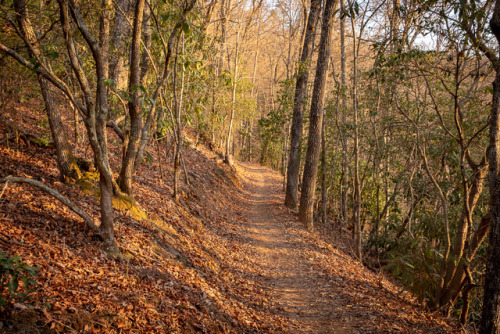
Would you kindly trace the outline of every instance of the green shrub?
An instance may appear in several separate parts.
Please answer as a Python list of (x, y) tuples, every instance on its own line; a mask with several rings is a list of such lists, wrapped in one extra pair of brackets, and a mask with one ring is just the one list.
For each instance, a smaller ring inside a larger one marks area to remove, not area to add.
[(33, 278), (36, 276), (37, 267), (29, 266), (22, 262), (19, 256), (15, 255), (8, 257), (6, 253), (0, 251), (0, 306), (5, 305), (11, 302), (22, 301), (33, 291), (34, 287), (37, 283)]

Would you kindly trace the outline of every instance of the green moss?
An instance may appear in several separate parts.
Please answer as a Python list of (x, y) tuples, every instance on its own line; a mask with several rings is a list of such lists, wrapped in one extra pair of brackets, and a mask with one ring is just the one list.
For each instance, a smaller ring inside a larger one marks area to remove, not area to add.
[(121, 194), (120, 195), (113, 197), (113, 206), (115, 209), (128, 212), (134, 219), (141, 221), (148, 218), (147, 214), (133, 199), (125, 195)]
[[(124, 194), (120, 194), (113, 197), (112, 203), (114, 208), (118, 210), (128, 212), (130, 216), (139, 221), (149, 218), (147, 214), (134, 200), (134, 199)], [(99, 180), (99, 172), (85, 172), (82, 177), (76, 182), (84, 193), (94, 196), (98, 199), (100, 197)]]
[(100, 175), (98, 171), (92, 172), (88, 171), (83, 174), (83, 178), (89, 179), (94, 181), (97, 182), (99, 181)]
[(41, 138), (33, 136), (29, 136), (29, 139), (31, 143), (39, 147), (46, 148), (54, 148), (54, 143), (49, 140), (50, 139), (45, 138)]
[(79, 180), (77, 180), (76, 184), (80, 186), (81, 190), (85, 193), (93, 196), (97, 198), (99, 198), (100, 194), (99, 187), (98, 188), (99, 173), (97, 172), (91, 173), (93, 172), (85, 172)]

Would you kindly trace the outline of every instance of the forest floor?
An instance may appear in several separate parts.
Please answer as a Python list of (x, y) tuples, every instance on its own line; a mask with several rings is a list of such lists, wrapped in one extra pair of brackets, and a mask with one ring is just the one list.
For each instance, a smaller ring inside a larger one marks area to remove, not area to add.
[[(85, 227), (81, 219), (46, 193), (24, 184), (8, 184), (0, 197), (0, 252), (19, 256), (28, 265), (38, 267), (35, 290), (28, 299), (15, 301), (0, 307), (0, 333), (364, 333), (463, 333), (455, 321), (430, 312), (382, 269), (375, 271), (367, 269), (354, 256), (352, 239), (345, 232), (340, 233), (331, 224), (317, 225), (315, 233), (307, 232), (294, 214), (283, 205), (282, 175), (258, 164), (236, 162), (236, 169), (223, 165), (217, 154), (201, 143), (187, 142), (184, 155), (189, 184), (183, 178), (181, 201), (173, 201), (171, 143), (165, 141), (149, 148), (148, 160), (142, 163), (134, 178), (134, 207), (115, 205), (115, 236), (124, 258), (115, 258), (103, 251), (100, 239)], [(64, 184), (59, 181), (54, 149), (14, 140), (13, 128), (43, 138), (51, 138), (44, 121), (43, 107), (34, 108), (37, 102), (33, 98), (24, 105), (11, 104), (0, 117), (0, 178), (11, 175), (36, 179), (59, 191), (98, 220), (99, 210), (96, 175), (89, 172), (81, 183)], [(110, 159), (113, 170), (118, 171), (121, 157), (121, 141), (109, 131)], [(78, 157), (91, 158), (84, 137), (73, 150)], [(65, 116), (68, 133), (73, 133), (71, 115)], [(5, 297), (7, 293), (4, 288), (0, 293)]]

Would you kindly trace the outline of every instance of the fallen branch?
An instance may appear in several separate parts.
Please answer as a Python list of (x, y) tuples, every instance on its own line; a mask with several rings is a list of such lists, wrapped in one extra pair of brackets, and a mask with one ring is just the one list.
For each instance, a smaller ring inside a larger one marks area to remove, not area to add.
[(92, 218), (88, 214), (75, 204), (66, 197), (54, 189), (49, 187), (43, 183), (39, 181), (33, 179), (18, 177), (8, 176), (4, 178), (0, 178), (0, 183), (6, 183), (4, 187), (6, 187), (8, 182), (15, 183), (26, 183), (36, 187), (42, 190), (48, 194), (54, 197), (69, 208), (83, 219), (87, 226), (94, 231), (98, 231), (98, 226), (94, 222)]

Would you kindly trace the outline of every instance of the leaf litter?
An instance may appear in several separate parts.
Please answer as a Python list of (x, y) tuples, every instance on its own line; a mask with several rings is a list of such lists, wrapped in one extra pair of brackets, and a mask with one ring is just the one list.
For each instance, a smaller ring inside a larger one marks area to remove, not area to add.
[[(308, 233), (300, 224), (295, 215), (283, 206), (282, 179), (278, 173), (256, 164), (237, 163), (236, 170), (220, 163), (218, 156), (203, 145), (192, 144), (184, 154), (191, 186), (182, 186), (183, 196), (178, 204), (172, 200), (172, 162), (152, 153), (153, 162), (141, 165), (134, 179), (135, 200), (148, 218), (138, 219), (128, 212), (116, 210), (115, 227), (116, 239), (124, 257), (116, 260), (105, 253), (100, 242), (76, 215), (44, 193), (25, 185), (9, 185), (0, 201), (0, 251), (19, 255), (27, 264), (39, 267), (37, 289), (28, 301), (0, 308), (0, 331), (15, 332), (34, 330), (39, 332), (130, 333), (162, 332), (183, 333), (193, 332), (212, 333), (426, 333), (462, 332), (454, 321), (426, 311), (409, 293), (399, 294), (400, 288), (392, 279), (364, 268), (349, 252), (352, 241), (327, 226), (320, 226), (315, 234)], [(4, 140), (0, 146), (0, 177), (15, 175), (41, 180), (69, 198), (94, 217), (99, 217), (99, 206), (95, 197), (75, 186), (58, 182), (54, 151), (22, 145), (8, 147)], [(118, 169), (120, 147), (113, 134), (109, 132), (112, 170)], [(28, 131), (39, 134), (44, 132), (28, 117), (21, 125)], [(42, 112), (24, 110), (24, 114), (44, 117)], [(160, 157), (165, 176), (161, 179), (157, 161)], [(85, 155), (85, 149), (76, 146), (77, 155)]]

